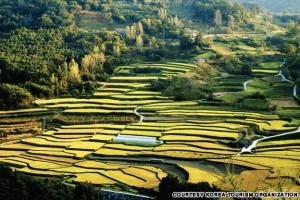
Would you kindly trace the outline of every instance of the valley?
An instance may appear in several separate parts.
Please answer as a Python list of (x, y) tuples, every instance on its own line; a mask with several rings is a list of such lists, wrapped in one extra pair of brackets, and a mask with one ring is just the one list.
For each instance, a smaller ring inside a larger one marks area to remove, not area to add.
[[(6, 0), (0, 4), (0, 31), (0, 175), (5, 179), (0, 195), (11, 195), (18, 199), (32, 199), (31, 193), (39, 199), (60, 199), (60, 195), (66, 195), (61, 199), (113, 199), (128, 194), (138, 198), (170, 199), (173, 191), (189, 190), (239, 192), (300, 192), (300, 84), (300, 57), (299, 46), (300, 30), (297, 14), (273, 14), (255, 4), (241, 4), (226, 0), (178, 0), (174, 1), (156, 0), (98, 0), (86, 1), (52, 0), (48, 3), (38, 0), (12, 2)], [(34, 183), (49, 189), (50, 198), (35, 193)], [(14, 189), (14, 181), (24, 185), (19, 192), (6, 192), (6, 188)]]

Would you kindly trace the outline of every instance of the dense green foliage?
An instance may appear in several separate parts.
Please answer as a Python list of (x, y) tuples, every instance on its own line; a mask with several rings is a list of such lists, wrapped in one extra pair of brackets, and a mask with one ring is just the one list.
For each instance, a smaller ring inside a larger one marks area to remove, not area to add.
[[(157, 198), (159, 200), (168, 200), (175, 199), (171, 196), (173, 192), (220, 192), (221, 190), (217, 187), (206, 182), (202, 182), (195, 184), (183, 182), (179, 182), (177, 178), (170, 175), (166, 176), (168, 177), (163, 178), (160, 184), (159, 185), (159, 194)], [(182, 198), (177, 198), (180, 199), (184, 199)]]
[(209, 65), (204, 63), (201, 64), (200, 63), (194, 72), (188, 73), (182, 76), (176, 76), (170, 79), (164, 80), (166, 79), (160, 79), (156, 81), (153, 81), (151, 85), (153, 90), (160, 91), (166, 96), (173, 98), (178, 101), (192, 100), (196, 100), (210, 98), (212, 94), (212, 89), (208, 86), (214, 82), (213, 77), (218, 75), (218, 71)]
[[(122, 52), (126, 51), (126, 45), (124, 39), (119, 35), (103, 30), (96, 32), (88, 32), (82, 31), (72, 28), (74, 24), (74, 11), (72, 6), (74, 2), (70, 2), (58, 0), (45, 1), (37, 0), (22, 0), (18, 1), (1, 1), (0, 20), (0, 30), (1, 34), (0, 43), (0, 79), (1, 83), (15, 84), (31, 93), (35, 97), (49, 97), (61, 95), (79, 94), (91, 91), (96, 86), (95, 82), (98, 80), (105, 80), (107, 76), (106, 73), (110, 73), (119, 61), (119, 57)], [(1, 107), (6, 109), (11, 108), (22, 108), (31, 104), (25, 103), (4, 103)]]
[[(90, 94), (97, 85), (97, 81), (107, 80), (116, 66), (126, 64), (147, 61), (161, 61), (167, 59), (191, 59), (195, 53), (199, 53), (213, 45), (213, 39), (203, 37), (202, 32), (209, 33), (208, 25), (220, 32), (239, 30), (252, 30), (254, 26), (247, 20), (252, 17), (249, 11), (239, 4), (223, 0), (213, 1), (209, 0), (201, 1), (136, 0), (132, 1), (124, 0), (51, 0), (46, 2), (41, 0), (26, 0), (10, 1), (6, 0), (0, 2), (0, 50), (0, 82), (15, 85), (26, 90), (35, 98), (48, 98), (56, 96), (84, 95)], [(2, 105), (4, 109), (22, 107), (20, 103), (13, 106)], [(95, 20), (97, 29), (89, 26), (89, 22)], [(241, 71), (232, 68), (229, 62), (228, 67), (232, 71)], [(196, 94), (201, 97), (208, 95), (205, 90), (204, 94)], [(80, 21), (85, 17), (90, 20), (84, 21)]]
[(236, 1), (244, 3), (252, 3), (259, 4), (264, 7), (273, 12), (278, 13), (286, 12), (299, 13), (300, 11), (300, 1), (298, 0), (282, 0), (278, 1), (270, 0), (233, 0)]
[(176, 77), (171, 80), (169, 85), (167, 87), (164, 92), (167, 96), (174, 96), (175, 100), (179, 101), (190, 100), (196, 100), (200, 99), (207, 98), (209, 92), (211, 92), (207, 86), (208, 85), (203, 84), (199, 81), (194, 79), (182, 77)]
[(288, 40), (287, 42), (283, 44), (283, 50), (285, 50), (288, 55), (288, 60), (287, 58), (288, 65), (288, 69), (289, 75), (297, 82), (298, 86), (300, 82), (300, 52), (299, 48), (300, 44), (300, 26), (298, 25), (291, 27), (289, 33), (287, 34), (288, 38)]
[(286, 64), (284, 70), (285, 75), (289, 78), (296, 81), (298, 85), (300, 81), (300, 53), (299, 49), (300, 41), (300, 26), (295, 23), (291, 22), (288, 26), (288, 32), (284, 35), (275, 35), (277, 36), (267, 38), (267, 43), (270, 45), (276, 46), (280, 51), (286, 54)]
[(14, 30), (18, 28), (24, 27), (32, 29), (47, 28), (54, 28), (70, 26), (73, 22), (73, 16), (68, 12), (67, 5), (66, 1), (56, 0), (50, 0), (45, 2), (44, 0), (21, 0), (17, 1), (3, 0), (0, 3), (1, 10), (0, 8), (0, 32), (8, 32)]
[(211, 19), (215, 19), (216, 15), (216, 11), (219, 10), (221, 11), (221, 16), (220, 24), (218, 25), (227, 24), (229, 21), (230, 16), (236, 18), (240, 20), (244, 20), (246, 19), (248, 14), (246, 9), (239, 4), (235, 3), (236, 4), (231, 4), (229, 1), (225, 0), (196, 0), (195, 3), (195, 16), (203, 21), (207, 23), (211, 23), (212, 25), (217, 22), (215, 20), (215, 22)]
[[(111, 71), (112, 64), (119, 57), (115, 57), (114, 46), (118, 46), (121, 52), (126, 47), (124, 42), (119, 36), (113, 35), (107, 32), (89, 33), (74, 31), (66, 29), (40, 29), (36, 31), (23, 28), (13, 32), (7, 37), (1, 39), (0, 47), (2, 50), (0, 57), (1, 82), (16, 84), (22, 87), (30, 85), (29, 90), (32, 91), (33, 85), (26, 82), (30, 81), (36, 84), (32, 94), (42, 97), (49, 97), (53, 95), (67, 94), (71, 91), (81, 92), (82, 88), (81, 84), (87, 81), (103, 80), (106, 76), (103, 76), (105, 71)], [(44, 88), (49, 87), (51, 91)], [(38, 89), (40, 94), (37, 94), (37, 87)]]
[(7, 108), (12, 109), (20, 108), (24, 108), (28, 107), (33, 99), (32, 95), (25, 89), (19, 87), (15, 85), (7, 84), (0, 84), (0, 94), (1, 92), (0, 101), (0, 108), (3, 109)]
[(0, 198), (4, 200), (50, 200), (48, 199), (55, 200), (99, 200), (103, 199), (99, 191), (91, 185), (87, 184), (79, 184), (74, 188), (66, 185), (62, 183), (62, 180), (58, 179), (40, 178), (28, 176), (16, 171), (13, 171), (8, 167), (1, 164), (0, 167), (0, 180), (1, 178), (0, 187)]

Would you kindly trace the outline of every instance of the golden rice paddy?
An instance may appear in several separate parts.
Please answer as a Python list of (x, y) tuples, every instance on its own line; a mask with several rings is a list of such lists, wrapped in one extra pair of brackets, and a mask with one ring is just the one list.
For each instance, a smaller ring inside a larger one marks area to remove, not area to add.
[[(297, 127), (287, 127), (289, 121), (271, 113), (238, 111), (223, 107), (202, 105), (201, 102), (191, 101), (176, 102), (163, 96), (160, 92), (151, 91), (151, 81), (158, 79), (158, 75), (152, 74), (137, 76), (125, 74), (129, 76), (112, 76), (109, 82), (99, 83), (100, 87), (96, 90), (93, 96), (86, 98), (59, 98), (46, 100), (42, 99), (34, 101), (40, 108), (11, 111), (1, 111), (0, 115), (48, 112), (54, 110), (65, 116), (102, 116), (128, 115), (136, 117), (137, 121), (130, 123), (98, 123), (85, 124), (75, 123), (71, 125), (62, 125), (30, 138), (23, 139), (15, 143), (0, 145), (0, 162), (5, 163), (25, 173), (34, 175), (57, 176), (73, 176), (73, 182), (89, 182), (93, 184), (109, 186), (123, 184), (132, 187), (150, 189), (157, 188), (161, 180), (169, 174), (155, 165), (156, 161), (163, 165), (164, 159), (201, 161), (205, 160), (216, 163), (227, 163), (251, 169), (235, 175), (239, 181), (246, 177), (248, 182), (242, 183), (241, 188), (247, 189), (246, 185), (254, 183), (261, 188), (265, 188), (266, 184), (259, 183), (258, 176), (271, 183), (277, 176), (290, 177), (294, 180), (299, 179), (299, 158), (300, 152), (299, 148), (300, 140), (294, 139), (275, 141), (263, 141), (258, 143), (256, 154), (236, 156), (239, 150), (234, 146), (236, 141), (242, 137), (240, 133), (250, 130), (254, 124), (259, 130), (253, 134), (264, 132), (275, 134), (295, 130)], [(197, 66), (189, 63), (171, 63), (134, 65), (118, 67), (119, 73), (128, 73), (136, 67), (156, 67), (161, 69), (161, 76), (165, 78), (194, 70)], [(216, 183), (220, 186), (220, 180), (225, 178), (212, 170), (207, 171), (192, 165), (179, 164), (177, 165), (189, 175), (186, 181), (193, 183), (204, 182)], [(119, 134), (129, 136), (145, 136), (158, 141), (157, 146), (153, 146), (136, 143), (115, 143), (114, 138)], [(149, 163), (124, 162), (121, 164), (113, 162), (111, 158), (126, 159), (130, 160), (134, 158), (149, 159)], [(144, 122), (138, 122), (139, 117), (135, 116), (134, 110), (141, 105), (137, 112), (145, 116)], [(257, 73), (267, 72), (256, 70)], [(267, 73), (274, 73), (270, 69)]]

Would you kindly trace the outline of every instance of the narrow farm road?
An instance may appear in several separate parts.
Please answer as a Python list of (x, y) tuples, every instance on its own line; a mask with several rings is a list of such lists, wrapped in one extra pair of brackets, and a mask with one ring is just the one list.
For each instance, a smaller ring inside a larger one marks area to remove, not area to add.
[(300, 133), (300, 125), (297, 130), (293, 131), (287, 132), (280, 134), (277, 135), (264, 137), (256, 140), (252, 142), (252, 144), (248, 147), (247, 148), (243, 147), (239, 153), (236, 155), (239, 156), (244, 153), (253, 153), (252, 150), (257, 147), (255, 146), (259, 143), (258, 142), (272, 138), (282, 137), (283, 136), (290, 135), (298, 133)]
[(254, 80), (252, 79), (253, 80), (249, 80), (243, 83), (244, 91), (247, 91), (248, 88), (247, 85), (248, 84)]
[(140, 122), (143, 122), (144, 118), (144, 116), (138, 113), (138, 110), (143, 106), (138, 106), (134, 111), (135, 115), (137, 115), (140, 119), (139, 123)]

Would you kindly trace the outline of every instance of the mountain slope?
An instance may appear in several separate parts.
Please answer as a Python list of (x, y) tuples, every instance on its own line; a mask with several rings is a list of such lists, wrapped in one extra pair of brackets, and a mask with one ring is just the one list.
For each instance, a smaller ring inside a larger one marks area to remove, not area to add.
[(270, 0), (233, 0), (235, 1), (243, 3), (257, 3), (264, 7), (272, 12), (276, 13), (280, 13), (286, 11), (293, 13), (300, 13), (300, 0), (282, 0), (278, 1)]

